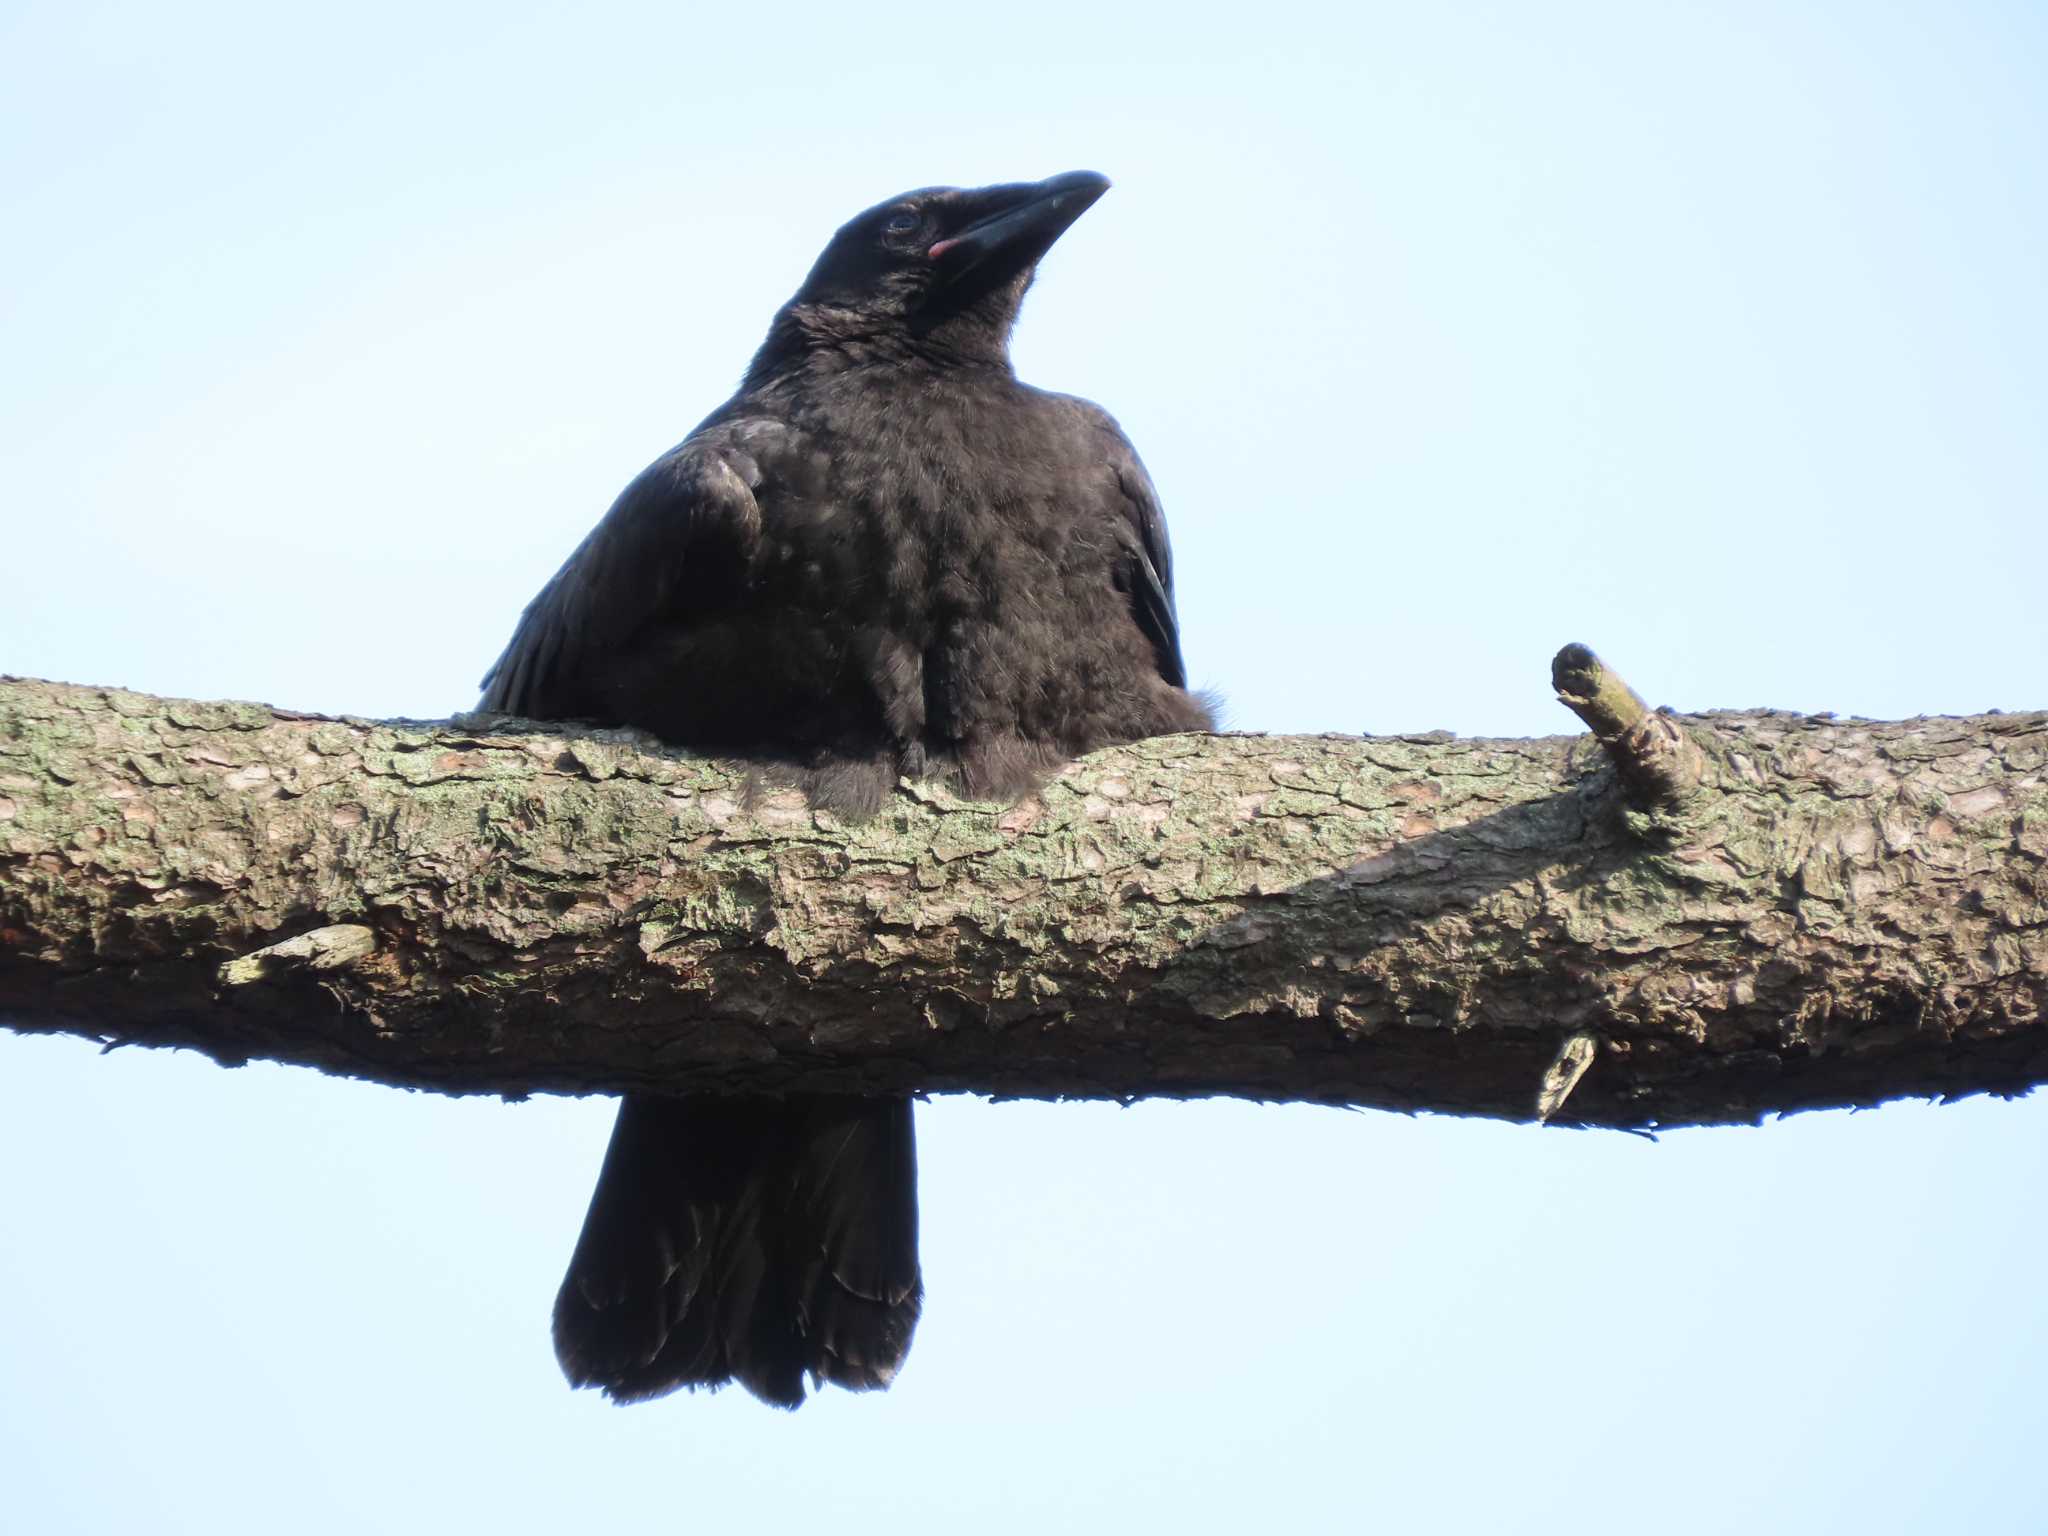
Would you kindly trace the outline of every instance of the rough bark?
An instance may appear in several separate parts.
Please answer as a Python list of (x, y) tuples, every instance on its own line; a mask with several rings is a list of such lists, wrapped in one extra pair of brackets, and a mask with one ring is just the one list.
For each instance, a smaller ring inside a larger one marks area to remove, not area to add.
[(0, 1016), (17, 1029), (197, 1048), (225, 1062), (259, 1056), (446, 1092), (821, 1087), (1031, 1096), (1239, 1095), (1531, 1118), (1634, 1127), (1739, 1120), (1799, 1107), (2030, 1088), (2048, 1075), (2041, 1002), (2048, 971), (2048, 715), (1874, 723), (1762, 713), (1666, 718), (1700, 768), (1684, 803), (1643, 811), (1594, 739), (1175, 737), (1094, 755), (1017, 807), (976, 805), (908, 784), (875, 821), (847, 827), (731, 766), (665, 751), (625, 734), (489, 722), (366, 722), (34, 682), (0, 682)]

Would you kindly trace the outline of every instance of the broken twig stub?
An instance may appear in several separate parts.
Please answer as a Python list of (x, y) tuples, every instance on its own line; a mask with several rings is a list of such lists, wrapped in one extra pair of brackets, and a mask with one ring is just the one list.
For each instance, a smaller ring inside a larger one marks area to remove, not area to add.
[(1679, 809), (1699, 783), (1705, 766), (1702, 753), (1677, 721), (1668, 715), (1651, 710), (1626, 682), (1585, 645), (1573, 643), (1560, 650), (1552, 662), (1552, 682), (1558, 698), (1579, 717), (1602, 744), (1615, 767), (1627, 800), (1637, 810), (1670, 812)]

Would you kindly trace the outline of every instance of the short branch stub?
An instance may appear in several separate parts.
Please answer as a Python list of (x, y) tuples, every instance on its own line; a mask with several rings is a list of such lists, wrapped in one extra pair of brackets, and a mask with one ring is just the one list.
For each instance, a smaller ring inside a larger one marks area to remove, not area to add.
[(1672, 717), (1650, 710), (1643, 700), (1587, 646), (1573, 643), (1558, 652), (1552, 663), (1552, 682), (1558, 698), (1580, 718), (1602, 744), (1614, 764), (1628, 801), (1639, 810), (1676, 810), (1698, 785), (1705, 765), (1699, 748)]

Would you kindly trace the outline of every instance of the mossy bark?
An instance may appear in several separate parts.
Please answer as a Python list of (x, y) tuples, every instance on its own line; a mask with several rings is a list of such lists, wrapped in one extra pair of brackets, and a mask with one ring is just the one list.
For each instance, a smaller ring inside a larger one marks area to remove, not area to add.
[(450, 1092), (825, 1088), (1041, 1096), (1239, 1095), (1526, 1118), (1574, 1036), (1598, 1046), (1554, 1120), (1632, 1127), (1754, 1119), (1767, 1112), (1920, 1095), (2023, 1091), (2048, 1077), (2048, 715), (1867, 723), (1756, 712), (1679, 718), (1705, 767), (1681, 814), (1628, 810), (1593, 739), (1172, 737), (1094, 755), (1016, 807), (970, 804), (909, 784), (874, 821), (846, 826), (736, 767), (666, 751), (629, 735), (496, 721), (366, 722), (37, 682), (0, 682), (0, 1017), (16, 1029), (196, 1048), (230, 1063), (257, 1056)]

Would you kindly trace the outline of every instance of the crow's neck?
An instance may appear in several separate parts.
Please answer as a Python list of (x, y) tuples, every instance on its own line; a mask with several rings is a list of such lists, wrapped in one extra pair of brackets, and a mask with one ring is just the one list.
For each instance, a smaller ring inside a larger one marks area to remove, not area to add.
[(1006, 328), (992, 335), (986, 326), (944, 326), (920, 332), (895, 319), (879, 320), (856, 311), (791, 303), (778, 313), (765, 340), (750, 364), (743, 387), (751, 391), (779, 381), (866, 368), (898, 368), (908, 370), (967, 370), (1012, 375)]

